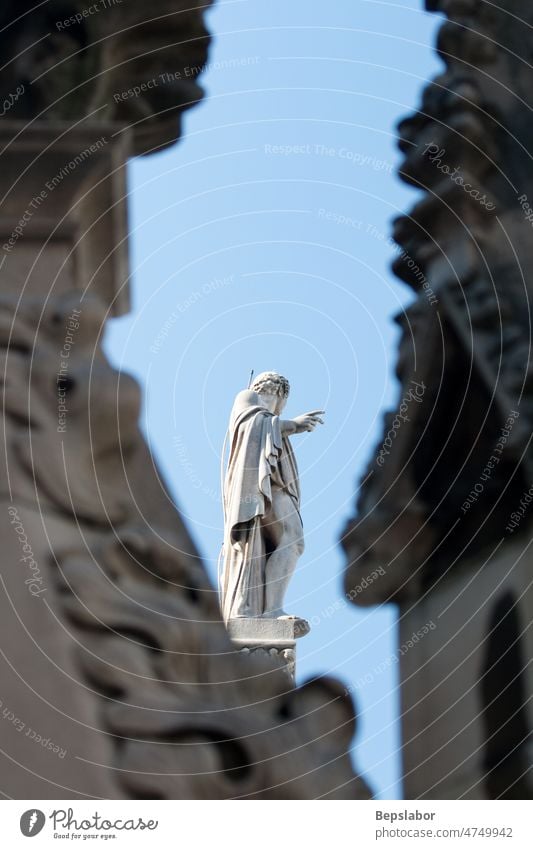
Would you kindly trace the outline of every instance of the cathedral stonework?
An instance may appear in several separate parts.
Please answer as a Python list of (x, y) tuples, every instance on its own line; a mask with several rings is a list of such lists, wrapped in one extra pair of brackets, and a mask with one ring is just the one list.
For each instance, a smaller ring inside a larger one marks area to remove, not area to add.
[(291, 650), (241, 652), (231, 642), (221, 617), (218, 599), (178, 511), (172, 503), (138, 427), (141, 393), (135, 379), (112, 368), (100, 346), (106, 320), (129, 310), (129, 287), (126, 166), (130, 156), (155, 152), (178, 140), (182, 112), (197, 103), (202, 93), (196, 80), (207, 58), (209, 38), (204, 22), (205, 3), (157, 0), (148, 6), (140, 0), (108, 4), (104, 13), (90, 15), (80, 1), (10, 2), (0, 10), (0, 40), (5, 64), (0, 74), (2, 172), (0, 335), (4, 366), (1, 534), (5, 564), (2, 581), (3, 616), (2, 705), (5, 720), (0, 725), (3, 793), (13, 799), (91, 799), (368, 798), (369, 790), (353, 770), (350, 755), (355, 726), (354, 705), (340, 682), (325, 676), (296, 688), (287, 670)]
[(526, 661), (533, 653), (530, 536), (533, 522), (526, 505), (531, 498), (532, 470), (533, 393), (531, 364), (532, 222), (533, 173), (530, 150), (533, 125), (532, 8), (519, 0), (496, 4), (465, 0), (427, 0), (426, 9), (448, 16), (438, 35), (437, 49), (446, 69), (425, 88), (419, 111), (399, 123), (402, 180), (424, 193), (409, 214), (395, 220), (394, 237), (401, 251), (393, 266), (397, 275), (414, 290), (416, 299), (397, 319), (402, 332), (396, 370), (400, 386), (398, 407), (386, 416), (383, 435), (360, 486), (356, 518), (347, 526), (342, 542), (349, 559), (345, 587), (349, 596), (372, 569), (381, 568), (384, 575), (354, 596), (357, 604), (396, 603), (400, 613), (400, 645), (409, 647), (400, 660), (404, 787), (407, 798), (436, 799), (532, 798), (530, 736), (533, 725), (533, 673)]

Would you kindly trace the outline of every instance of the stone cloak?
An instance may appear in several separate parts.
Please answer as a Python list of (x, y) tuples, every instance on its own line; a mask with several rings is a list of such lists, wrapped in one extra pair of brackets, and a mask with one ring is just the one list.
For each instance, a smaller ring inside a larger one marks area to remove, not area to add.
[(295, 508), (299, 510), (300, 494), (297, 465), (289, 439), (282, 436), (279, 416), (273, 414), (261, 405), (257, 393), (247, 390), (237, 396), (230, 416), (229, 435), (230, 452), (224, 484), (225, 537), (224, 542), (224, 562), (221, 583), (223, 614), (226, 621), (232, 618), (261, 616), (264, 611), (265, 584), (268, 579), (266, 568), (268, 554), (263, 525), (272, 506), (272, 487), (284, 488), (295, 500)]

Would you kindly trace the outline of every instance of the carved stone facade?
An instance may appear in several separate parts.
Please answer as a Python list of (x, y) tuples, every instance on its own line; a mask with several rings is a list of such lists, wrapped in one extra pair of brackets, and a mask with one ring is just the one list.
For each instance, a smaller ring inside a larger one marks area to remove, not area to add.
[[(349, 755), (355, 722), (352, 702), (339, 682), (326, 677), (295, 688), (277, 658), (240, 655), (233, 647), (221, 621), (217, 597), (137, 426), (141, 392), (133, 378), (110, 367), (99, 345), (107, 318), (128, 310), (128, 281), (125, 165), (130, 154), (148, 153), (177, 139), (181, 111), (201, 96), (195, 80), (178, 81), (178, 70), (204, 64), (208, 41), (202, 17), (206, 4), (160, 0), (149, 5), (133, 0), (77, 21), (83, 3), (51, 0), (46, 4), (12, 1), (1, 7), (0, 24), (5, 67), (0, 76), (1, 95), (14, 101), (1, 123), (1, 276), (0, 329), (3, 364), (3, 438), (0, 517), (4, 562), (2, 585), (2, 792), (12, 798), (368, 798), (368, 789), (353, 771)], [(149, 80), (166, 73), (168, 83), (149, 88)]]
[[(438, 37), (438, 51), (446, 69), (424, 89), (420, 111), (400, 123), (400, 147), (405, 156), (399, 176), (424, 194), (409, 214), (396, 220), (393, 233), (402, 250), (393, 270), (416, 292), (416, 301), (397, 319), (402, 329), (397, 369), (401, 393), (397, 409), (386, 416), (383, 436), (361, 484), (356, 517), (348, 526), (342, 542), (349, 558), (345, 589), (360, 605), (395, 601), (400, 607), (400, 644), (408, 646), (401, 660), (404, 781), (408, 798), (459, 798), (532, 797), (530, 732), (533, 725), (533, 672), (526, 662), (533, 654), (530, 538), (533, 514), (519, 507), (531, 502), (533, 407), (531, 340), (533, 177), (531, 154), (533, 87), (532, 8), (519, 0), (494, 4), (468, 0), (427, 0), (426, 9), (447, 14)], [(362, 592), (352, 591), (378, 565), (386, 573)]]
[(45, 122), (54, 125), (62, 121), (78, 124), (85, 120), (93, 124), (117, 122), (128, 129), (135, 154), (147, 153), (172, 143), (179, 137), (181, 113), (202, 98), (202, 91), (196, 81), (206, 60), (209, 38), (203, 16), (211, 2), (159, 0), (151, 6), (148, 16), (145, 0), (103, 0), (91, 5), (83, 0), (49, 0), (45, 4), (30, 0), (7, 0), (0, 12), (0, 47), (3, 63), (0, 85), (0, 101), (24, 86), (25, 92), (10, 109), (11, 117), (17, 120)]

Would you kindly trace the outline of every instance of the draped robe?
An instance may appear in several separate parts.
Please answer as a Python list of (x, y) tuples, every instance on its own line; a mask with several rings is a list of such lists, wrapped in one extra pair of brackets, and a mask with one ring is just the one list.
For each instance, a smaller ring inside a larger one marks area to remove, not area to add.
[(269, 546), (267, 529), (268, 518), (277, 490), (283, 489), (293, 498), (295, 510), (299, 512), (300, 492), (296, 461), (289, 439), (282, 436), (279, 417), (262, 406), (257, 393), (247, 390), (237, 395), (230, 417), (229, 432), (230, 451), (223, 492), (225, 517), (224, 560), (221, 584), (223, 614), (226, 621), (233, 618), (261, 616), (265, 609), (265, 585), (268, 580), (268, 566)]

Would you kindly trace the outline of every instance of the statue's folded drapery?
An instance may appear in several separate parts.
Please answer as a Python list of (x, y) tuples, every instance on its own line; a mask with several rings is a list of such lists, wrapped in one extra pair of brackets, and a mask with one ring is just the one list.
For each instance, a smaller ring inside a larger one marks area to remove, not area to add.
[(264, 598), (268, 557), (268, 515), (271, 509), (273, 488), (285, 489), (295, 500), (296, 509), (299, 509), (300, 494), (296, 461), (289, 440), (282, 436), (279, 417), (262, 406), (258, 394), (250, 390), (239, 393), (232, 409), (229, 428), (230, 451), (223, 492), (225, 517), (224, 562), (221, 584), (224, 620), (239, 617), (258, 617), (264, 612)]

